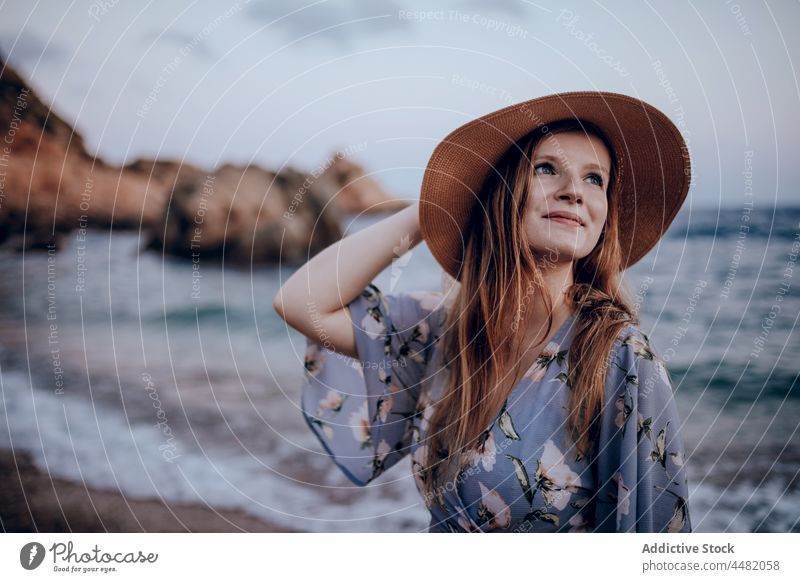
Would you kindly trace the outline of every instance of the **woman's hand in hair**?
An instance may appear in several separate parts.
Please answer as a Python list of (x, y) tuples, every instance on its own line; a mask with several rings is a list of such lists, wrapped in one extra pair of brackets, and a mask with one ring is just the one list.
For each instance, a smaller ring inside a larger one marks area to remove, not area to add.
[(310, 339), (322, 342), (331, 349), (351, 357), (357, 357), (352, 321), (347, 307), (379, 273), (422, 241), (419, 220), (419, 201), (408, 207), (356, 233), (349, 235), (320, 252), (296, 271), (279, 290), (273, 300), (273, 306), (284, 321)]

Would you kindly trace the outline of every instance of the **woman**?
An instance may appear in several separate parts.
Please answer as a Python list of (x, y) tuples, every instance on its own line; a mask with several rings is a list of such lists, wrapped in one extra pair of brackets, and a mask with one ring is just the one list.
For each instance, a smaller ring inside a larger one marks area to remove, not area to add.
[[(667, 369), (638, 325), (637, 313), (621, 284), (622, 271), (645, 255), (658, 242), (685, 198), (691, 177), (684, 143), (674, 125), (652, 106), (627, 96), (604, 92), (575, 92), (551, 95), (501, 109), (459, 127), (436, 147), (426, 170), (419, 204), (330, 246), (292, 276), (276, 297), (275, 306), (287, 322), (307, 336), (306, 379), (303, 389), (303, 415), (331, 458), (355, 484), (365, 485), (408, 454), (418, 488), (431, 515), (429, 531), (562, 532), (608, 531), (691, 532), (680, 422)], [(404, 253), (422, 240), (458, 286), (448, 296), (430, 292), (384, 294), (370, 281), (388, 265), (399, 244)]]

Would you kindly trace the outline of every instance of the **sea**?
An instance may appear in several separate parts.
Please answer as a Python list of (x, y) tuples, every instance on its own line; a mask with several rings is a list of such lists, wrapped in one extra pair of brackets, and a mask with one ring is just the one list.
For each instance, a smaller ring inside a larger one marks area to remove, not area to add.
[[(280, 319), (272, 307), (273, 295), (298, 266), (230, 266), (218, 261), (175, 257), (145, 249), (145, 234), (135, 231), (75, 230), (59, 248), (21, 251), (0, 247), (0, 448), (29, 453), (44, 472), (94, 488), (119, 490), (127, 496), (242, 510), (271, 522), (307, 532), (425, 532), (429, 517), (415, 488), (408, 456), (366, 487), (355, 487), (332, 463), (306, 425), (299, 408), (306, 339)], [(800, 532), (800, 344), (797, 327), (800, 310), (800, 207), (781, 208), (684, 209), (656, 248), (625, 273), (645, 331), (671, 371), (686, 444), (690, 518), (695, 532)], [(373, 280), (385, 293), (441, 288), (442, 272), (423, 242)], [(349, 235), (385, 217), (347, 216), (342, 224)]]

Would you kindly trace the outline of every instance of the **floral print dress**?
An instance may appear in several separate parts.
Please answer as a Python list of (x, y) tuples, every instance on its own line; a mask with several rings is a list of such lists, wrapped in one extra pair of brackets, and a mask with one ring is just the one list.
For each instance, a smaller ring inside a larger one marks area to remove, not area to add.
[(671, 381), (662, 360), (655, 354), (645, 333), (629, 325), (616, 341), (606, 384), (605, 403), (600, 412), (597, 449), (592, 458), (580, 458), (566, 432), (568, 352), (575, 315), (570, 316), (549, 342), (542, 354), (510, 393), (501, 409), (479, 439), (480, 448), (462, 457), (459, 473), (429, 499), (424, 495), (419, 471), (426, 458), (425, 434), (447, 373), (438, 364), (438, 343), (445, 313), (441, 293), (423, 292), (384, 294), (372, 283), (348, 305), (353, 322), (359, 359), (354, 361), (307, 338), (301, 405), (303, 416), (331, 459), (355, 485), (364, 486), (409, 454), (416, 484), (431, 515), (429, 532), (691, 532), (687, 481), (684, 466), (684, 448)]

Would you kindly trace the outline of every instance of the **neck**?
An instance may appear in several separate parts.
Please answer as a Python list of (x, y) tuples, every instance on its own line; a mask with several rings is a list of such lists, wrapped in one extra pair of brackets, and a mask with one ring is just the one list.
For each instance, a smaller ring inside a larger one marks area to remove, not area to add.
[(532, 301), (528, 301), (519, 320), (519, 326), (516, 334), (523, 350), (540, 343), (546, 336), (548, 315), (552, 315), (553, 323), (551, 334), (575, 311), (567, 291), (573, 282), (573, 266), (571, 262), (551, 264), (541, 267), (546, 292), (550, 296), (552, 307), (549, 311), (541, 297), (537, 297)]

